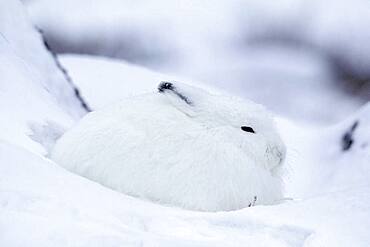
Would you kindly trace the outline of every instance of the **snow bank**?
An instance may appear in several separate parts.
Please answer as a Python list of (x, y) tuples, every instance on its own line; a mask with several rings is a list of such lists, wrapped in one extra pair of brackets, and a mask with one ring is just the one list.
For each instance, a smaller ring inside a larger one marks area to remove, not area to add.
[(294, 197), (308, 197), (315, 196), (332, 192), (344, 191), (356, 187), (366, 186), (369, 184), (370, 172), (369, 162), (370, 158), (370, 104), (368, 103), (354, 114), (343, 121), (329, 128), (314, 129), (310, 126), (297, 126), (285, 120), (280, 120), (279, 123), (283, 138), (289, 147), (288, 164), (290, 166), (289, 175), (287, 179), (287, 195)]
[(46, 50), (41, 36), (29, 22), (20, 3), (16, 1), (0, 1), (0, 75), (1, 79), (0, 88), (0, 113), (2, 121), (0, 121), (1, 134), (0, 138), (21, 145), (38, 152), (44, 152), (43, 148), (38, 144), (33, 141), (27, 136), (33, 134), (29, 127), (32, 125), (36, 126), (45, 125), (55, 122), (62, 126), (68, 126), (81, 116), (86, 112), (82, 107), (75, 95), (74, 89), (64, 76), (57, 66), (53, 56)]

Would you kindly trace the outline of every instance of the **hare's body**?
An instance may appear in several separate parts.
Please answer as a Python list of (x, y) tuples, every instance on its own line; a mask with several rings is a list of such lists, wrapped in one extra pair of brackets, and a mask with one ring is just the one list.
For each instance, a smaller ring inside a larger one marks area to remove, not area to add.
[[(246, 207), (255, 204), (270, 204), (282, 197), (282, 182), (277, 173), (285, 154), (285, 148), (278, 135), (269, 116), (261, 106), (229, 97), (211, 95), (199, 89), (167, 83), (160, 85), (159, 92), (135, 97), (125, 100), (109, 108), (90, 113), (58, 141), (52, 153), (52, 159), (67, 169), (118, 191), (135, 196), (190, 209), (207, 211), (230, 210)], [(244, 125), (244, 132), (240, 127)]]

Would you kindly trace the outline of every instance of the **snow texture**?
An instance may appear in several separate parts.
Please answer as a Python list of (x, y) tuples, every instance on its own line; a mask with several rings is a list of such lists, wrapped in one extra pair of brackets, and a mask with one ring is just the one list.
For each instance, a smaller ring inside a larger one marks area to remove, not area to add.
[(49, 122), (54, 122), (66, 127), (71, 125), (74, 121), (86, 113), (75, 96), (74, 90), (71, 85), (67, 82), (63, 74), (56, 65), (52, 55), (45, 49), (41, 35), (36, 30), (29, 22), (20, 3), (16, 1), (0, 1), (0, 73), (1, 77), (0, 88), (0, 112), (1, 116), (0, 127), (2, 130), (2, 138), (10, 142), (18, 144), (38, 152), (46, 152), (39, 144), (34, 142), (27, 136), (33, 134), (29, 126), (36, 125), (40, 126), (45, 125)]
[[(370, 103), (368, 103), (346, 120), (329, 128), (325, 128), (318, 130), (310, 130), (306, 127), (298, 127), (285, 122), (281, 124), (283, 138), (286, 142), (288, 146), (295, 147), (291, 149), (294, 161), (290, 161), (292, 173), (289, 182), (292, 184), (286, 187), (289, 188), (288, 193), (295, 197), (306, 197), (336, 191), (346, 190), (349, 188), (357, 186), (365, 186), (369, 183), (370, 171), (369, 163), (370, 157), (370, 149), (369, 145), (370, 135)], [(289, 135), (288, 132), (294, 132), (294, 135)]]

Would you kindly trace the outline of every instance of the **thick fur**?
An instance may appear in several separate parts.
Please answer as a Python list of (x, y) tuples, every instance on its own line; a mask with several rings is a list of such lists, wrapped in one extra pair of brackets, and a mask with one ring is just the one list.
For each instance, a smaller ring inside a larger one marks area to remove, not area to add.
[[(189, 209), (207, 211), (234, 210), (257, 204), (270, 204), (282, 198), (282, 181), (278, 173), (285, 157), (285, 147), (276, 130), (272, 119), (263, 107), (254, 103), (229, 96), (213, 95), (200, 89), (177, 83), (173, 83), (169, 86), (162, 83), (158, 92), (134, 97), (102, 110), (90, 113), (59, 139), (54, 148), (51, 156), (56, 162), (67, 169), (118, 191), (134, 196)], [(255, 133), (243, 131), (240, 126), (252, 127)]]

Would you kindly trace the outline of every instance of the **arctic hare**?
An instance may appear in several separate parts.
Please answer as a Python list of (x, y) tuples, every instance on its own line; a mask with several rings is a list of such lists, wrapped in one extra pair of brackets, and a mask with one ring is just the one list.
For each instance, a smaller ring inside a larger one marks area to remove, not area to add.
[(115, 105), (88, 114), (74, 127), (63, 135), (57, 142), (50, 157), (67, 169), (108, 187), (126, 194), (155, 201), (163, 204), (179, 206), (188, 209), (206, 211), (235, 210), (257, 204), (270, 204), (282, 198), (282, 182), (279, 171), (285, 157), (285, 146), (279, 136), (269, 113), (261, 106), (252, 102), (229, 96), (213, 95), (201, 89), (174, 82), (163, 82), (158, 87), (158, 91), (126, 99)]

